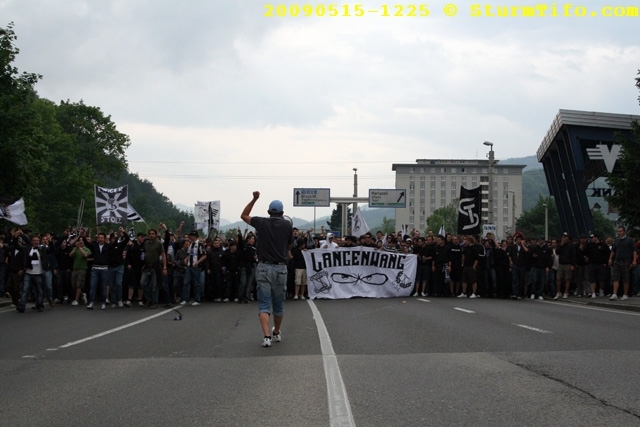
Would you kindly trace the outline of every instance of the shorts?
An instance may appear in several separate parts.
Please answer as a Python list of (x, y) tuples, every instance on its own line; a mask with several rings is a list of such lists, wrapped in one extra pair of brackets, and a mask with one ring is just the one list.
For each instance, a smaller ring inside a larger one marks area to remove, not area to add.
[(630, 277), (630, 261), (614, 261), (613, 266), (612, 281), (616, 281), (625, 283), (629, 283)]
[(451, 281), (456, 282), (456, 283), (461, 282), (462, 276), (462, 268), (458, 267), (453, 267), (450, 272), (450, 277)]
[(416, 278), (415, 282), (418, 283), (428, 282), (429, 280), (430, 275), (431, 271), (431, 267), (432, 266), (424, 264), (426, 265), (418, 265), (416, 271)]
[(568, 282), (570, 282), (572, 277), (571, 265), (569, 264), (560, 264), (557, 271), (557, 280), (563, 280), (563, 279)]
[(256, 268), (257, 295), (259, 306), (259, 313), (269, 313), (273, 312), (274, 316), (284, 316), (284, 302), (286, 294), (287, 276), (287, 266), (280, 264), (271, 264), (259, 263)]
[(306, 269), (296, 269), (295, 272), (295, 285), (298, 286), (306, 286), (308, 281), (307, 277), (307, 273)]
[(588, 270), (588, 274), (590, 283), (597, 283), (604, 284), (606, 281), (606, 268), (604, 265), (596, 264), (589, 264)]
[(474, 268), (472, 267), (463, 267), (462, 274), (462, 283), (471, 284), (476, 283), (476, 272)]
[(86, 270), (73, 270), (72, 273), (71, 277), (72, 289), (79, 289), (77, 288), (83, 289), (85, 285), (86, 275)]

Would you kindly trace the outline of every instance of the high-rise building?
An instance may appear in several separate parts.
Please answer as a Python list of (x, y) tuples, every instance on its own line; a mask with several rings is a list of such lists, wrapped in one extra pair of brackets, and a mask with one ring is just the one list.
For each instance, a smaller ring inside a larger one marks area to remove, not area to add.
[[(461, 187), (471, 189), (482, 186), (482, 224), (489, 224), (489, 190), (490, 168), (489, 160), (463, 160), (417, 159), (415, 164), (392, 164), (392, 170), (396, 172), (396, 189), (407, 189), (407, 208), (396, 209), (396, 226), (399, 230), (400, 224), (408, 224), (410, 230), (415, 228), (423, 232), (430, 229), (428, 225), (429, 216), (437, 209), (456, 203), (456, 209)], [(498, 238), (503, 238), (514, 231), (515, 221), (522, 213), (522, 171), (526, 165), (501, 164), (495, 159), (492, 172), (493, 182), (493, 214)], [(457, 223), (444, 226), (447, 232), (457, 233)], [(433, 230), (435, 234), (439, 230)]]

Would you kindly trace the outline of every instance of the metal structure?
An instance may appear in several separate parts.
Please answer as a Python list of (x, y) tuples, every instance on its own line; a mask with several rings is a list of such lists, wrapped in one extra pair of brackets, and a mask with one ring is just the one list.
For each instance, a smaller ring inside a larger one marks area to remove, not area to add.
[(640, 121), (640, 116), (560, 109), (537, 151), (537, 159), (542, 163), (551, 196), (555, 199), (563, 231), (569, 232), (573, 237), (594, 229), (592, 214), (587, 195), (588, 186), (598, 178), (609, 172), (615, 173), (617, 168), (616, 162), (620, 148), (617, 142), (618, 136), (630, 135), (632, 121)]

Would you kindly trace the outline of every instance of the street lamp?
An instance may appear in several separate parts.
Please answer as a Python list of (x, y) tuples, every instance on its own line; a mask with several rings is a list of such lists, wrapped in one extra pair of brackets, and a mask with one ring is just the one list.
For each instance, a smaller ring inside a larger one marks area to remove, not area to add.
[[(353, 197), (356, 198), (357, 198), (358, 194), (357, 173), (358, 168), (353, 168), (354, 174), (354, 181), (353, 185), (354, 185)], [(354, 216), (357, 209), (357, 202), (354, 201), (353, 206), (353, 214)]]
[(545, 234), (544, 232), (545, 237), (545, 241), (548, 241), (548, 206), (547, 204), (543, 204), (543, 205), (545, 209)]
[(489, 224), (494, 224), (493, 207), (493, 180), (494, 166), (495, 160), (493, 148), (493, 143), (486, 140), (483, 144), (490, 147), (490, 150), (488, 154), (489, 164), (489, 179), (488, 192), (489, 190), (488, 199), (488, 220)]

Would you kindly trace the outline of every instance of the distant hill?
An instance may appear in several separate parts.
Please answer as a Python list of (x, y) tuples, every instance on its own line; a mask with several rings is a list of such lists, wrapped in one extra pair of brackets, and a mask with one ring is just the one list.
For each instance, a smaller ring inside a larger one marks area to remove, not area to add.
[(538, 169), (542, 169), (542, 164), (538, 162), (536, 155), (529, 156), (520, 158), (512, 158), (498, 161), (501, 164), (507, 164), (511, 165), (515, 164), (520, 165), (525, 165), (527, 166), (523, 169), (523, 173), (526, 172)]

